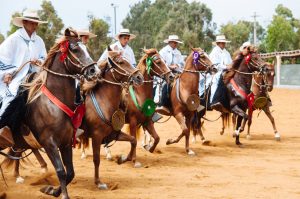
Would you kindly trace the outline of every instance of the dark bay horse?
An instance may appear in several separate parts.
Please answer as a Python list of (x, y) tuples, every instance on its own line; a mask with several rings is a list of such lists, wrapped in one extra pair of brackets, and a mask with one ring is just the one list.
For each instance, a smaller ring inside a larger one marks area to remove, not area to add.
[[(136, 137), (139, 128), (142, 127), (147, 130), (154, 139), (153, 145), (145, 149), (152, 153), (156, 147), (160, 139), (154, 127), (154, 122), (152, 121), (152, 117), (153, 113), (144, 113), (143, 111), (144, 106), (147, 105), (147, 100), (153, 100), (153, 86), (154, 76), (159, 77), (165, 79), (169, 84), (174, 80), (174, 76), (170, 69), (166, 65), (164, 61), (161, 58), (157, 50), (155, 49), (148, 49), (144, 50), (145, 54), (141, 59), (137, 67), (143, 75), (144, 79), (144, 84), (140, 86), (132, 85), (133, 91), (130, 95), (130, 97), (123, 95), (123, 104), (126, 105), (126, 118), (126, 123), (129, 124), (130, 131), (130, 135)], [(109, 148), (106, 149), (107, 157), (111, 157)], [(152, 107), (154, 112), (154, 107)]]
[(248, 55), (240, 55), (240, 60), (238, 65), (237, 63), (237, 70), (235, 67), (233, 68), (234, 74), (232, 78), (227, 82), (226, 86), (229, 98), (231, 112), (237, 116), (236, 121), (234, 136), (236, 139), (236, 144), (241, 146), (241, 142), (239, 140), (239, 134), (243, 131), (248, 118), (252, 116), (252, 112), (250, 112), (249, 117), (245, 111), (249, 108), (251, 111), (254, 100), (254, 95), (251, 91), (252, 81), (252, 75), (263, 72), (267, 66), (267, 63), (262, 60), (258, 54), (256, 49), (251, 45), (248, 49)]
[[(254, 95), (254, 100), (255, 100), (252, 108), (254, 112), (254, 110), (263, 110), (271, 122), (273, 127), (274, 132), (274, 136), (277, 141), (280, 141), (280, 135), (276, 127), (274, 118), (271, 113), (270, 108), (271, 104), (272, 105), (270, 97), (268, 93), (272, 91), (273, 89), (274, 80), (275, 74), (274, 65), (272, 64), (267, 63), (266, 67), (259, 73), (254, 74), (253, 76), (252, 91)], [(251, 139), (250, 132), (250, 127), (252, 123), (252, 117), (249, 117), (249, 119), (247, 123), (248, 124), (247, 135), (247, 139)]]
[(120, 131), (121, 128), (115, 129), (112, 124), (112, 119), (116, 111), (120, 111), (121, 94), (124, 87), (128, 87), (131, 83), (142, 84), (143, 82), (143, 77), (139, 70), (130, 65), (128, 61), (125, 59), (117, 52), (112, 51), (108, 48), (108, 59), (100, 65), (102, 71), (103, 71), (101, 79), (102, 82), (97, 84), (88, 94), (85, 101), (86, 107), (86, 113), (82, 127), (85, 131), (82, 138), (83, 144), (87, 146), (89, 137), (92, 137), (93, 158), (94, 166), (94, 181), (99, 189), (107, 189), (107, 185), (101, 182), (99, 175), (100, 155), (100, 148), (101, 144), (107, 144), (113, 140), (124, 141), (129, 141), (131, 145), (131, 149), (126, 159), (119, 158), (119, 163), (122, 163), (126, 161), (134, 161), (135, 156), (136, 140), (135, 138)]
[[(197, 111), (197, 106), (194, 110), (189, 108), (190, 104), (196, 104), (200, 105), (198, 92), (199, 80), (199, 72), (208, 70), (212, 66), (212, 62), (210, 60), (208, 56), (202, 49), (198, 48), (193, 48), (189, 56), (187, 57), (184, 69), (182, 74), (177, 78), (172, 87), (170, 98), (171, 102), (171, 113), (175, 118), (179, 124), (182, 130), (182, 132), (177, 139), (170, 139), (165, 143), (168, 145), (179, 142), (182, 137), (185, 136), (185, 149), (188, 155), (194, 155), (195, 153), (190, 149), (189, 144), (190, 130), (197, 131), (203, 136), (201, 130), (201, 124), (200, 120), (201, 116)], [(192, 95), (195, 99), (190, 100)], [(195, 102), (198, 101), (198, 103)]]
[[(90, 57), (85, 47), (81, 42), (76, 32), (70, 29), (66, 29), (63, 37), (50, 50), (46, 60), (42, 67), (44, 69), (31, 83), (27, 84), (28, 89), (20, 93), (10, 104), (7, 108), (0, 121), (0, 128), (6, 125), (10, 127), (13, 132), (13, 137), (16, 144), (16, 148), (26, 149), (31, 147), (25, 141), (21, 133), (22, 131), (26, 134), (31, 131), (40, 145), (44, 148), (56, 171), (60, 183), (59, 187), (55, 188), (51, 186), (47, 186), (41, 189), (41, 192), (57, 197), (62, 193), (62, 198), (66, 199), (69, 198), (67, 190), (67, 185), (71, 182), (75, 175), (73, 166), (72, 155), (72, 140), (74, 136), (74, 128), (70, 116), (66, 113), (54, 103), (59, 101), (61, 106), (69, 110), (69, 115), (75, 108), (74, 102), (75, 94), (75, 79), (79, 78), (82, 79), (95, 77), (97, 69), (95, 63)], [(52, 94), (51, 99), (49, 96)]]

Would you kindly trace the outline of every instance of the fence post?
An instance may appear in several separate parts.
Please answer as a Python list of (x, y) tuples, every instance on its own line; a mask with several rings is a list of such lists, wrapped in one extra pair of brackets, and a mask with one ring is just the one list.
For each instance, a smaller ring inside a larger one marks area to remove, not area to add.
[(280, 76), (281, 61), (281, 56), (277, 55), (276, 58), (276, 72), (277, 82), (277, 86), (280, 86), (280, 80), (281, 74)]

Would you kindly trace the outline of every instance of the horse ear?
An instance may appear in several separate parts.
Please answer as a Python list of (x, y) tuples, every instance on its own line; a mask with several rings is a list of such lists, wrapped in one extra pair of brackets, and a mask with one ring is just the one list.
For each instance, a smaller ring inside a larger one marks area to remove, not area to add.
[(194, 49), (196, 48), (190, 47), (193, 52), (194, 50), (194, 52), (198, 50)]
[(113, 51), (112, 50), (109, 44), (107, 47), (108, 52), (109, 51)]

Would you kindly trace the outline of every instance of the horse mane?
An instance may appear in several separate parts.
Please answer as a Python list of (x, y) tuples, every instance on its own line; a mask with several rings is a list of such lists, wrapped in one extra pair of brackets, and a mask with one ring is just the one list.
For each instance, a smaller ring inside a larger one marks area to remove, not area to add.
[(41, 94), (41, 89), (42, 85), (46, 83), (47, 77), (47, 71), (43, 70), (43, 68), (48, 68), (52, 65), (55, 58), (56, 54), (60, 47), (60, 42), (65, 41), (66, 39), (66, 37), (64, 36), (55, 42), (56, 42), (53, 47), (50, 49), (46, 59), (42, 65), (42, 70), (34, 80), (30, 82), (26, 82), (22, 85), (28, 90), (28, 95), (27, 102), (28, 104), (31, 103), (38, 98)]
[(137, 67), (140, 71), (142, 75), (144, 75), (146, 71), (146, 67), (145, 60), (148, 56), (148, 54), (155, 54), (159, 52), (154, 48), (150, 49), (146, 49), (145, 51), (145, 54), (143, 56), (140, 60), (137, 66)]

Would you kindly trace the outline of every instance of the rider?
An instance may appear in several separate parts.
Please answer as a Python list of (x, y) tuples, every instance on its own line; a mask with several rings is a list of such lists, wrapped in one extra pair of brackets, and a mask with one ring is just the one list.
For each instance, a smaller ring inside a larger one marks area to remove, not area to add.
[[(37, 11), (28, 9), (23, 12), (23, 16), (14, 18), (12, 21), (14, 25), (20, 27), (17, 31), (9, 36), (0, 46), (0, 117), (2, 115), (9, 104), (15, 97), (17, 94), (18, 89), (22, 81), (28, 73), (33, 72), (39, 70), (33, 65), (37, 64), (41, 64), (45, 60), (46, 54), (46, 50), (45, 45), (42, 39), (36, 33), (39, 24), (48, 23), (45, 21), (41, 21), (38, 15)], [(0, 129), (0, 148), (5, 148), (11, 146), (13, 142), (11, 133), (8, 127), (3, 127), (5, 128)], [(30, 60), (32, 62), (22, 66), (22, 65)]]
[[(85, 48), (86, 46), (89, 41), (89, 39), (91, 39), (96, 37), (98, 36), (93, 33), (89, 32), (89, 30), (87, 29), (81, 29), (77, 30), (77, 33), (81, 41), (84, 45)], [(75, 104), (78, 105), (82, 103), (83, 99), (80, 92), (80, 85), (78, 81), (76, 79), (76, 93)]]
[[(199, 94), (202, 96), (204, 92), (204, 88), (207, 88), (211, 83), (210, 97), (209, 101), (210, 107), (211, 108), (219, 111), (224, 109), (222, 102), (222, 92), (216, 92), (221, 86), (219, 83), (221, 77), (224, 70), (230, 68), (230, 64), (233, 62), (229, 53), (225, 48), (227, 43), (230, 43), (230, 41), (226, 40), (225, 35), (218, 35), (215, 42), (212, 42), (215, 46), (209, 56), (212, 62), (215, 66), (218, 71), (217, 73), (213, 75), (213, 76), (208, 73), (205, 78), (200, 78)], [(204, 87), (205, 82), (206, 86)]]
[[(169, 44), (167, 45), (159, 51), (159, 53), (166, 64), (171, 70), (174, 73), (181, 73), (184, 67), (185, 63), (183, 57), (181, 53), (178, 49), (178, 44), (182, 44), (184, 43), (178, 39), (180, 38), (176, 35), (169, 35), (168, 39), (164, 40), (164, 44), (165, 43)], [(170, 112), (168, 108), (164, 106), (166, 105), (165, 101), (167, 100), (168, 91), (166, 82), (158, 78), (158, 81), (163, 82), (162, 92), (162, 96), (159, 96), (160, 89), (159, 84), (155, 88), (155, 94), (154, 101), (158, 103), (159, 101), (161, 106), (156, 109), (157, 111), (169, 113)]]
[[(111, 45), (110, 44), (110, 48), (114, 51), (118, 51), (120, 52), (122, 56), (126, 58), (132, 66), (136, 67), (136, 62), (134, 53), (132, 49), (128, 44), (130, 40), (134, 39), (136, 37), (135, 35), (130, 33), (129, 29), (121, 29), (119, 33), (115, 36), (115, 39), (118, 41)], [(98, 61), (99, 64), (107, 59), (107, 48), (103, 53)]]
[(98, 36), (92, 33), (88, 31), (90, 30), (84, 29), (79, 29), (78, 31), (77, 29), (78, 36), (79, 36), (81, 40), (84, 45), (88, 45), (87, 44), (90, 38), (91, 39), (96, 37)]

